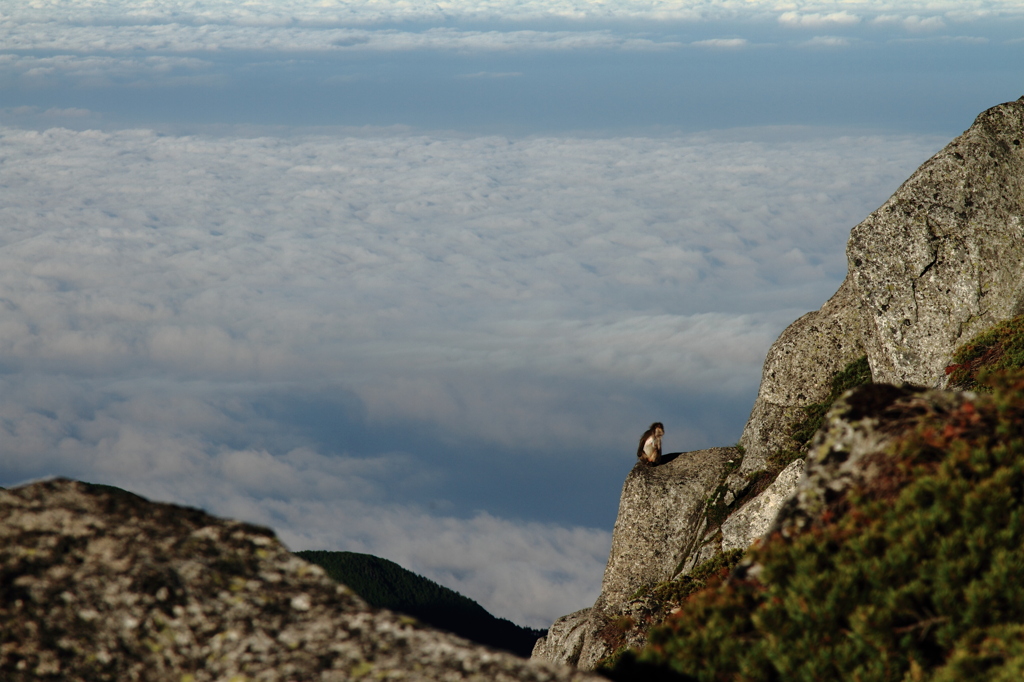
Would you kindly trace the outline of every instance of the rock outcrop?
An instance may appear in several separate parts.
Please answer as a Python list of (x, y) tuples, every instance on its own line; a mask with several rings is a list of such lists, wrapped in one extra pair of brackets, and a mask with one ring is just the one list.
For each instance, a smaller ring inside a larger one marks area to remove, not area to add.
[(328, 579), (321, 569), (290, 554), (268, 529), (212, 517), (198, 510), (150, 502), (133, 494), (65, 480), (53, 480), (0, 492), (0, 679), (9, 681), (146, 680), (175, 682), (213, 680), (491, 680), (545, 682), (599, 679), (562, 666), (533, 662), (481, 647), (385, 610), (372, 609), (347, 588)]
[(535, 659), (555, 662), (578, 667), (583, 650), (588, 638), (593, 639), (596, 634), (596, 629), (592, 627), (590, 620), (592, 608), (585, 608), (560, 618), (550, 627), (545, 637), (538, 639), (533, 650), (531, 658)]
[(739, 473), (744, 474), (765, 469), (772, 454), (795, 446), (791, 434), (792, 426), (803, 417), (803, 408), (821, 401), (829, 394), (831, 378), (847, 364), (865, 354), (863, 321), (860, 315), (860, 302), (851, 279), (847, 278), (836, 293), (818, 310), (806, 314), (788, 326), (769, 349), (763, 368), (759, 392), (740, 441), (746, 452)]
[[(794, 426), (807, 416), (805, 409), (829, 398), (832, 378), (852, 361), (866, 355), (874, 381), (941, 388), (955, 348), (985, 328), (1024, 312), (1024, 98), (983, 111), (970, 128), (921, 166), (881, 207), (853, 229), (847, 247), (848, 275), (838, 290), (819, 310), (804, 315), (783, 332), (766, 355), (759, 392), (740, 441), (744, 454), (740, 467), (708, 492), (728, 501), (728, 517), (711, 534), (707, 517), (690, 518), (691, 510), (674, 512), (685, 530), (667, 539), (667, 547), (635, 549), (637, 575), (651, 575), (646, 558), (689, 545), (689, 555), (677, 556), (682, 574), (719, 552), (748, 544), (769, 527), (780, 506), (794, 493), (801, 479), (796, 462), (779, 475), (773, 484), (758, 495), (742, 497), (751, 479), (766, 469), (772, 475), (773, 455), (800, 449), (793, 437)], [(619, 520), (643, 514), (639, 505), (661, 493), (652, 487), (648, 495), (634, 492), (620, 502)], [(617, 522), (609, 566), (622, 573), (628, 563), (615, 553), (622, 530)], [(549, 642), (534, 651), (552, 660), (571, 660)], [(593, 656), (579, 655), (578, 665), (585, 668)], [(595, 607), (608, 605), (603, 592)], [(663, 543), (662, 536), (650, 536), (650, 542)]]
[(805, 460), (797, 459), (783, 470), (767, 489), (731, 514), (722, 524), (721, 529), (722, 534), (720, 547), (722, 551), (744, 550), (769, 531), (781, 507), (790, 498), (804, 474)]
[(1024, 311), (1024, 98), (984, 111), (969, 129), (928, 160), (879, 208), (853, 229), (847, 246), (848, 276), (836, 294), (818, 311), (805, 315), (785, 330), (769, 351), (757, 400), (740, 442), (747, 452), (741, 471), (762, 469), (772, 453), (789, 444), (787, 440), (798, 409), (821, 399), (828, 391), (828, 378), (851, 359), (866, 354), (875, 382), (941, 387), (954, 349), (978, 332)]
[(883, 466), (887, 459), (878, 457), (894, 439), (903, 436), (924, 415), (947, 416), (964, 402), (975, 399), (975, 393), (918, 388), (910, 385), (872, 384), (849, 392), (836, 401), (827, 416), (824, 426), (815, 436), (806, 459), (805, 472), (794, 487), (794, 493), (785, 500), (772, 524), (770, 531), (789, 535), (802, 530), (821, 517), (828, 506), (843, 498), (846, 492), (854, 487), (870, 487), (877, 477), (887, 473)]
[(981, 113), (972, 127), (925, 163), (888, 201), (852, 231), (847, 250), (851, 276), (859, 296), (866, 331), (864, 342), (875, 379), (887, 383), (905, 382), (931, 387), (945, 385), (944, 369), (956, 347), (984, 329), (1024, 311), (1024, 125), (1024, 98)]
[(707, 528), (705, 509), (710, 494), (716, 489), (729, 465), (738, 463), (741, 453), (735, 448), (714, 448), (706, 450), (665, 455), (660, 466), (637, 463), (624, 483), (609, 559), (603, 579), (601, 593), (593, 607), (561, 618), (549, 630), (547, 637), (539, 640), (534, 650), (533, 658), (558, 662), (589, 669), (614, 650), (614, 643), (603, 633), (618, 619), (632, 614), (632, 600), (640, 590), (671, 579), (683, 572), (685, 560), (693, 554)]

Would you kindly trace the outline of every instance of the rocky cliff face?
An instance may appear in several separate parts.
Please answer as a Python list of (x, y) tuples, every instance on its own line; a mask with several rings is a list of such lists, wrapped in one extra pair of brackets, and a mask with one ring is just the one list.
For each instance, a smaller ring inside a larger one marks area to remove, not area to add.
[[(623, 641), (607, 637), (607, 621), (630, 610), (622, 586), (676, 578), (724, 550), (746, 547), (769, 528), (781, 505), (797, 488), (804, 465), (799, 459), (780, 472), (775, 468), (778, 453), (801, 448), (793, 437), (794, 426), (805, 417), (805, 409), (827, 398), (832, 378), (852, 361), (866, 354), (874, 382), (941, 387), (955, 348), (980, 331), (1024, 311), (1024, 98), (982, 112), (971, 127), (920, 167), (881, 207), (853, 229), (847, 247), (848, 275), (838, 291), (819, 310), (804, 315), (785, 330), (766, 355), (759, 392), (740, 442), (745, 452), (737, 470), (723, 474), (724, 468), (710, 465), (702, 484), (686, 490), (691, 499), (660, 502), (665, 494), (654, 477), (642, 478), (631, 473), (624, 490), (602, 593), (593, 609), (560, 619), (535, 649), (533, 657), (568, 662), (586, 668)], [(635, 525), (646, 509), (675, 516), (654, 529)], [(764, 470), (776, 479), (765, 491), (750, 495), (751, 480), (764, 480)], [(707, 452), (681, 454), (678, 459), (703, 463)], [(672, 571), (654, 558), (669, 555), (678, 563)], [(716, 523), (709, 512), (724, 509), (727, 518)]]
[(715, 448), (707, 450), (663, 456), (663, 464), (654, 467), (638, 462), (625, 481), (613, 535), (613, 542), (602, 585), (602, 592), (594, 606), (559, 619), (550, 629), (547, 637), (538, 641), (532, 657), (590, 669), (612, 649), (616, 620), (631, 616), (640, 606), (633, 601), (639, 589), (669, 580), (680, 573), (686, 560), (693, 555), (707, 529), (706, 509), (707, 499), (719, 483), (728, 466), (738, 464), (741, 455), (736, 448)]
[(217, 519), (198, 510), (150, 502), (133, 494), (57, 479), (0, 492), (0, 679), (14, 682), (128, 680), (199, 682), (206, 680), (454, 680), (546, 682), (599, 679), (561, 666), (532, 662), (481, 647), (384, 610), (370, 608), (349, 589), (328, 579), (321, 569), (290, 554), (268, 529)]
[[(1019, 680), (1024, 669), (1024, 596), (1017, 577), (1024, 558), (1024, 355), (1008, 359), (989, 354), (978, 367), (985, 375), (977, 393), (873, 383), (844, 393), (834, 404), (812, 442), (797, 492), (780, 510), (772, 534), (751, 548), (734, 570), (680, 605), (677, 617), (664, 618), (641, 653), (625, 652), (608, 673), (619, 682), (647, 682), (652, 679), (747, 680), (830, 680), (959, 682), (965, 680)], [(1024, 315), (985, 333), (1000, 332), (1008, 348), (1024, 348)]]
[(807, 314), (788, 327), (769, 350), (756, 403), (740, 442), (747, 449), (742, 471), (763, 469), (770, 455), (786, 445), (798, 410), (820, 400), (828, 391), (829, 377), (851, 360), (866, 353), (875, 382), (914, 384), (929, 387), (945, 386), (945, 370), (956, 347), (980, 331), (1024, 311), (1024, 98), (992, 108), (978, 116), (973, 125), (920, 167), (881, 207), (852, 229), (847, 248), (848, 276), (836, 294), (818, 311)]

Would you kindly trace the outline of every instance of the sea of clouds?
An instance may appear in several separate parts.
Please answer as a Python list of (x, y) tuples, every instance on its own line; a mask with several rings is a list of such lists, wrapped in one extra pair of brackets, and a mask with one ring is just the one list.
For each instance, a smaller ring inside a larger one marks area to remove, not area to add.
[[(475, 599), (494, 614), (537, 627), (592, 603), (600, 587), (622, 480), (632, 465), (636, 439), (652, 420), (665, 421), (668, 452), (735, 443), (752, 404), (766, 349), (788, 323), (825, 302), (843, 279), (848, 232), (949, 138), (946, 120), (928, 127), (930, 112), (987, 103), (1004, 86), (993, 64), (1011, 65), (1024, 3), (1012, 1), (543, 0), (445, 2), (358, 0), (33, 0), (0, 9), (0, 269), (0, 486), (56, 474), (116, 485), (146, 495), (269, 526), (293, 549), (351, 550), (384, 556)], [(864, 109), (860, 127), (763, 126), (795, 113), (814, 121), (828, 82)], [(659, 110), (647, 129), (588, 114), (635, 96), (634, 110)], [(875, 89), (873, 71), (841, 70), (846, 49), (896, 75)], [(683, 133), (682, 120), (753, 121), (758, 127)], [(340, 112), (318, 129), (289, 120), (310, 105)], [(435, 119), (418, 118), (435, 86), (456, 94)], [(957, 65), (956, 100), (937, 108), (947, 70), (939, 57)], [(507, 105), (521, 106), (500, 122), (474, 121)], [(512, 83), (512, 95), (457, 116)], [(277, 119), (268, 112), (295, 93), (302, 98)], [(674, 117), (685, 107), (711, 107), (705, 118)]]
[(126, 0), (37, 0), (20, 7), (11, 8), (4, 14), (15, 17), (28, 16), (46, 20), (58, 16), (79, 19), (83, 17), (118, 21), (125, 24), (147, 22), (157, 19), (172, 21), (225, 21), (254, 26), (273, 26), (301, 23), (316, 26), (344, 23), (410, 20), (443, 20), (455, 17), (473, 17), (504, 20), (553, 16), (580, 19), (595, 17), (704, 20), (769, 18), (784, 22), (814, 22), (893, 21), (925, 15), (963, 20), (981, 17), (1019, 14), (1024, 6), (1019, 0), (847, 0), (843, 2), (823, 0), (591, 0), (408, 0), (385, 2), (378, 0), (255, 0), (239, 4), (230, 0), (159, 0), (143, 3)]
[[(499, 615), (540, 627), (594, 599), (610, 543), (609, 526), (565, 513), (531, 514), (552, 491), (571, 501), (593, 495), (582, 472), (603, 467), (614, 474), (607, 502), (612, 509), (638, 433), (656, 416), (669, 424), (668, 449), (693, 449), (736, 437), (757, 385), (765, 350), (784, 325), (826, 300), (844, 276), (847, 232), (945, 140), (911, 135), (838, 135), (822, 130), (782, 129), (665, 137), (477, 137), (378, 130), (272, 136), (168, 135), (146, 130), (32, 130), (0, 127), (0, 398), (0, 483), (58, 474), (119, 485), (141, 493), (272, 526), (290, 547), (363, 551), (387, 557), (471, 596)], [(664, 413), (666, 399), (739, 406), (723, 426), (698, 409)], [(505, 485), (521, 506), (490, 507), (485, 500)]]
[[(773, 34), (773, 41), (797, 43), (807, 40), (806, 32), (822, 33), (811, 40), (850, 40), (827, 34), (857, 29), (855, 40), (877, 40), (970, 37), (973, 30), (1024, 16), (1024, 3), (1017, 0), (826, 1), (730, 0), (610, 0), (592, 3), (575, 0), (472, 0), (445, 2), (422, 0), (383, 2), (376, 0), (263, 0), (241, 3), (230, 0), (159, 0), (143, 3), (126, 0), (41, 0), (8, 8), (0, 15), (0, 43), (6, 51), (57, 51), (69, 55), (143, 52), (216, 54), (234, 50), (285, 52), (405, 51), (431, 49), (465, 52), (598, 49), (661, 50), (685, 46), (737, 48), (752, 45), (746, 36), (735, 36), (736, 30), (765, 35), (764, 26), (783, 30)], [(10, 65), (42, 74), (59, 66), (25, 53), (3, 55)], [(734, 35), (690, 37), (684, 28), (703, 25)], [(165, 69), (175, 62), (167, 60), (151, 66)]]

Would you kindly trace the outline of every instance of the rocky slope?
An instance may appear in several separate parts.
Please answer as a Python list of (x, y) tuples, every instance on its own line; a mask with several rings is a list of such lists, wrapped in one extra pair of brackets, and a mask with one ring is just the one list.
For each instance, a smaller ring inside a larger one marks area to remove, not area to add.
[[(795, 491), (803, 466), (800, 455), (804, 447), (793, 435), (811, 408), (828, 398), (834, 376), (865, 354), (874, 382), (943, 387), (955, 348), (979, 332), (1024, 310), (1024, 98), (983, 111), (970, 128), (921, 166), (881, 207), (853, 229), (847, 246), (848, 276), (838, 290), (819, 310), (804, 315), (785, 330), (767, 353), (759, 392), (741, 439), (742, 459), (736, 466), (737, 451), (716, 457), (709, 454), (723, 449), (681, 454), (676, 461), (695, 463), (692, 471), (678, 465), (657, 476), (641, 476), (635, 469), (626, 480), (602, 592), (593, 608), (562, 617), (535, 647), (534, 658), (565, 662), (588, 668), (616, 647), (643, 639), (646, 629), (642, 623), (632, 629), (622, 620), (639, 610), (637, 595), (627, 589), (677, 579), (725, 550), (743, 548), (767, 531), (783, 501)], [(666, 495), (663, 479), (677, 476), (678, 499)], [(653, 527), (637, 520), (660, 515), (668, 516)]]
[[(749, 550), (739, 567), (681, 603), (678, 612), (652, 631), (647, 648), (623, 654), (608, 673), (617, 682), (648, 682), (652, 679), (704, 682), (731, 680), (830, 680), (952, 682), (967, 680), (1020, 680), (1024, 670), (1024, 588), (1018, 579), (1024, 555), (1024, 356), (996, 372), (996, 363), (988, 364), (976, 393), (872, 383), (837, 399), (807, 456), (806, 475), (778, 515), (771, 534)], [(1016, 317), (1009, 335), (1024, 348), (1024, 317)]]
[(151, 502), (127, 492), (64, 480), (52, 480), (0, 492), (0, 678), (9, 682), (131, 680), (195, 682), (206, 680), (456, 680), (546, 682), (599, 679), (564, 667), (530, 661), (485, 648), (417, 623), (413, 618), (370, 607), (347, 588), (330, 580), (321, 569), (290, 554), (268, 529), (212, 517), (198, 510)]
[(627, 478), (624, 486), (609, 559), (604, 576), (601, 595), (593, 607), (559, 619), (549, 630), (547, 637), (540, 639), (534, 649), (533, 658), (569, 664), (591, 670), (600, 658), (608, 654), (609, 643), (599, 633), (614, 625), (615, 619), (632, 614), (631, 599), (638, 589), (667, 579), (678, 572), (681, 563), (691, 556), (705, 529), (705, 500), (730, 465), (738, 463), (740, 456), (736, 448), (716, 448), (691, 453), (666, 455), (658, 467), (637, 464)]

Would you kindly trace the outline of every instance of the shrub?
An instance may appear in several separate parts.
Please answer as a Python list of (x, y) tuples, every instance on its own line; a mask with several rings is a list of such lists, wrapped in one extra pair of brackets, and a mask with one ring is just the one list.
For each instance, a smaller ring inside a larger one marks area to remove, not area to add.
[(953, 358), (954, 363), (946, 368), (950, 387), (968, 390), (987, 390), (982, 380), (985, 374), (995, 371), (1024, 368), (1024, 314), (1005, 321), (978, 335), (962, 346), (956, 351)]
[(990, 374), (988, 394), (981, 395), (942, 418), (926, 413), (883, 454), (885, 476), (835, 502), (816, 524), (792, 538), (776, 536), (748, 552), (749, 561), (762, 568), (757, 578), (739, 576), (690, 596), (680, 612), (652, 631), (648, 645), (640, 652), (623, 655), (608, 675), (617, 680), (653, 679), (653, 670), (667, 679), (719, 682), (730, 680), (858, 680), (862, 682), (916, 680), (1020, 679), (1024, 666), (1024, 494), (1024, 372)]

